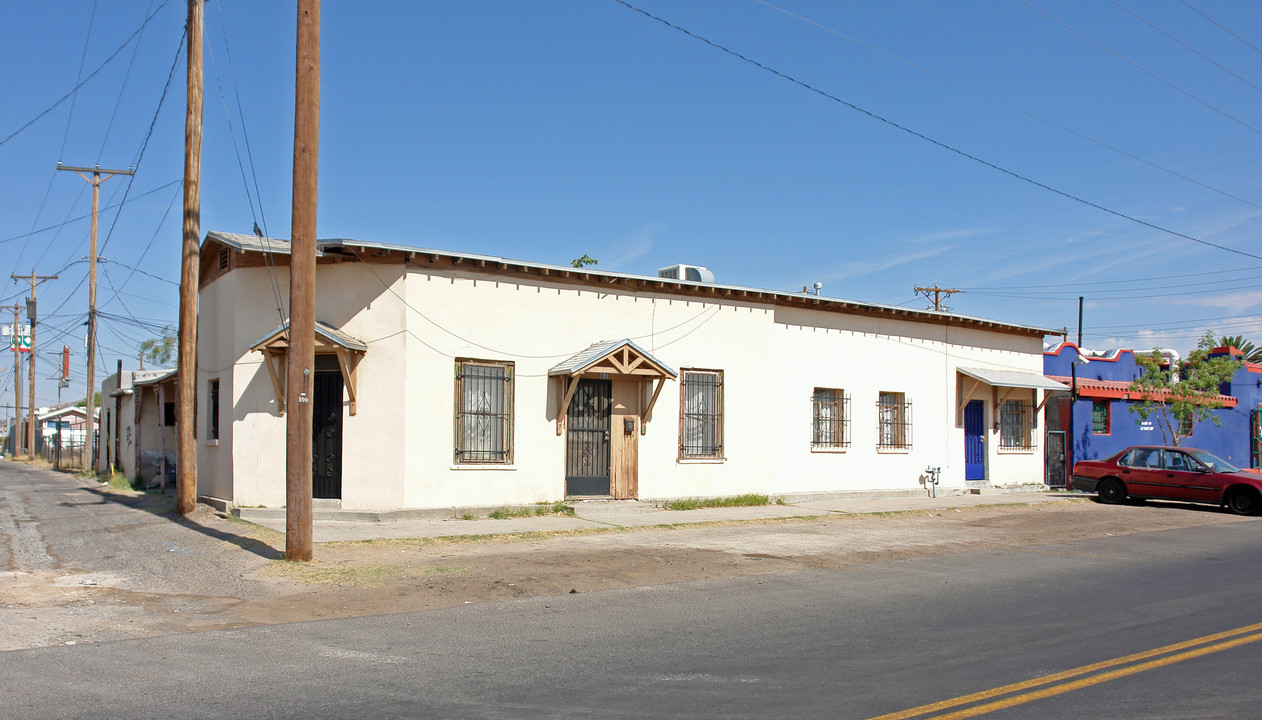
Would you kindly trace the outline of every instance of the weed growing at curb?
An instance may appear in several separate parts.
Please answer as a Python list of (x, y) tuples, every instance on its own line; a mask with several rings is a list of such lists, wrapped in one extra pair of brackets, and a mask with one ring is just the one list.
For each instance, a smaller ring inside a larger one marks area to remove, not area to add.
[(715, 507), (732, 507), (763, 506), (772, 504), (771, 498), (765, 494), (748, 493), (740, 495), (711, 498), (687, 498), (676, 500), (670, 500), (663, 503), (662, 507), (667, 510), (690, 510)]
[[(518, 506), (502, 506), (494, 510), (487, 515), (488, 518), (497, 520), (537, 516), (558, 515), (572, 516), (575, 514), (572, 508), (559, 501), (551, 503), (545, 501), (537, 503), (534, 507)], [(471, 517), (468, 512), (461, 519), (474, 519), (475, 515)]]

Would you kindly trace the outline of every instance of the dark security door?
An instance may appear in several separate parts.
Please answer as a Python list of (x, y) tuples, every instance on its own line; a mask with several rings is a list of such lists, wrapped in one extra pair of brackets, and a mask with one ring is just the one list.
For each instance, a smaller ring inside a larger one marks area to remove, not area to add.
[(1054, 488), (1066, 488), (1066, 467), (1065, 432), (1060, 430), (1046, 432), (1045, 464), (1045, 484)]
[(312, 431), (313, 435), (312, 451), (313, 455), (312, 490), (313, 498), (341, 499), (342, 449), (342, 411), (343, 383), (340, 371), (318, 371), (314, 374)]
[(581, 379), (567, 411), (566, 458), (566, 495), (610, 495), (610, 477), (611, 381)]
[(985, 479), (984, 405), (981, 400), (972, 400), (966, 405), (964, 413), (965, 447), (965, 481), (979, 481)]

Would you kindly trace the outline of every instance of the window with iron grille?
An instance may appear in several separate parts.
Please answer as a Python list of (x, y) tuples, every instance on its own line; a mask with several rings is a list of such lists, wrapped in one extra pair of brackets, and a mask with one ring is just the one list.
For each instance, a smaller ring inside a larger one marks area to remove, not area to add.
[(1178, 435), (1185, 437), (1193, 435), (1193, 418), (1190, 412), (1187, 414), (1178, 418)]
[(904, 393), (896, 392), (881, 392), (877, 403), (878, 421), (878, 449), (910, 449), (912, 445), (911, 422), (911, 402), (907, 400)]
[(721, 371), (707, 371), (685, 370), (682, 374), (681, 391), (680, 458), (723, 458), (723, 375)]
[(1033, 446), (1033, 411), (1031, 402), (1015, 400), (1005, 400), (1000, 407), (999, 419), (1000, 443), (998, 447), (1002, 450), (1030, 450)]
[(458, 360), (456, 364), (455, 397), (455, 436), (454, 459), (455, 463), (512, 463), (513, 364), (487, 361)]
[(1092, 408), (1092, 434), (1110, 434), (1110, 420), (1109, 405), (1108, 401), (1093, 401)]
[(842, 389), (815, 388), (812, 398), (812, 434), (811, 443), (812, 449), (828, 450), (849, 448), (850, 444), (849, 412), (850, 398)]

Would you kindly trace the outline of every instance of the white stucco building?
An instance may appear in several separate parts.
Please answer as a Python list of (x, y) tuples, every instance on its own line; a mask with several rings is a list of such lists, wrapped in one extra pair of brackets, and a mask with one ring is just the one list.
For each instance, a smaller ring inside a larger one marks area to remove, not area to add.
[(98, 410), (97, 432), (100, 439), (95, 458), (96, 470), (104, 474), (117, 469), (127, 478), (155, 485), (161, 484), (164, 477), (173, 482), (176, 462), (177, 438), (175, 425), (177, 393), (175, 389), (176, 371), (172, 369), (123, 370), (121, 364), (117, 371), (104, 379), (101, 385), (101, 406)]
[[(346, 509), (470, 507), (558, 500), (570, 496), (657, 499), (756, 492), (777, 495), (923, 489), (926, 467), (941, 468), (941, 488), (1042, 481), (1043, 455), (1035, 417), (1051, 383), (1042, 377), (1042, 342), (1051, 330), (942, 313), (696, 281), (629, 275), (350, 240), (321, 241), (317, 270), (317, 356), (313, 376), (315, 496), (335, 499)], [(202, 246), (197, 385), (198, 493), (237, 505), (279, 507), (285, 503), (284, 374), (289, 247), (287, 242), (211, 232)]]

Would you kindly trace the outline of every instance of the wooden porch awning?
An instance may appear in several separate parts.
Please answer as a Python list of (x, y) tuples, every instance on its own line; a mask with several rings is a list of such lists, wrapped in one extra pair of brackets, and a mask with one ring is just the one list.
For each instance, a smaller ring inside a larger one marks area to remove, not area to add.
[[(349, 414), (353, 416), (357, 411), (357, 366), (368, 349), (365, 343), (326, 323), (315, 321), (315, 354), (333, 354), (337, 357), (344, 384), (349, 397)], [(250, 346), (250, 350), (262, 352), (276, 395), (279, 414), (283, 416), (286, 410), (285, 393), (287, 355), (289, 346), (289, 319)]]
[(993, 407), (997, 408), (1017, 389), (1031, 390), (1035, 393), (1044, 389), (1044, 396), (1034, 409), (1036, 413), (1047, 402), (1051, 392), (1070, 390), (1066, 386), (1039, 373), (1023, 371), (1004, 370), (987, 368), (961, 368), (957, 368), (959, 375), (957, 413), (957, 424), (962, 425), (964, 407), (973, 399), (979, 397), (983, 385), (990, 388), (993, 396)]
[(653, 394), (640, 415), (641, 433), (645, 432), (655, 404), (666, 381), (676, 379), (679, 373), (660, 361), (629, 339), (598, 342), (555, 366), (549, 372), (549, 376), (561, 378), (561, 391), (558, 396), (560, 400), (557, 416), (557, 435), (562, 434), (567, 411), (580, 379), (585, 378), (635, 377), (654, 384)]

